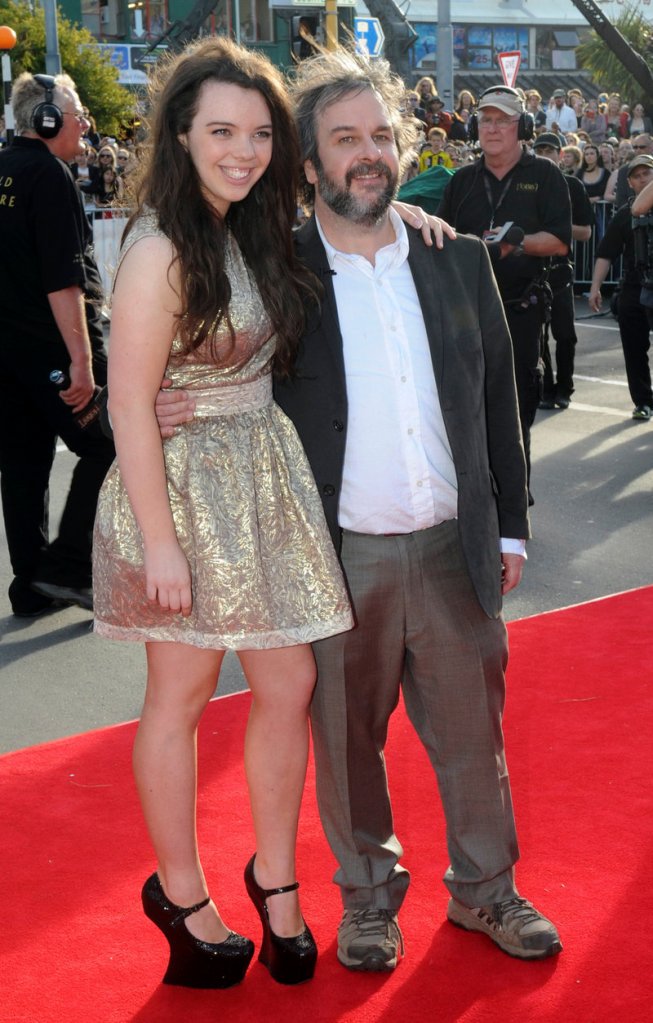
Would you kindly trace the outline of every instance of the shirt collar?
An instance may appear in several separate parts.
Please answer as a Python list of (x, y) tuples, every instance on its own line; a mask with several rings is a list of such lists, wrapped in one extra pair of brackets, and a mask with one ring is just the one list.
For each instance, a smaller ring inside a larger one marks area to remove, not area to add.
[[(408, 258), (409, 248), (409, 243), (407, 231), (404, 222), (391, 205), (388, 212), (396, 237), (394, 242), (380, 249), (377, 255), (385, 265), (399, 266)], [(326, 252), (328, 262), (330, 269), (334, 269), (334, 265), (339, 258), (348, 261), (364, 258), (350, 253), (345, 253), (335, 248), (328, 240), (325, 235), (317, 213), (315, 213), (315, 219), (318, 231)]]

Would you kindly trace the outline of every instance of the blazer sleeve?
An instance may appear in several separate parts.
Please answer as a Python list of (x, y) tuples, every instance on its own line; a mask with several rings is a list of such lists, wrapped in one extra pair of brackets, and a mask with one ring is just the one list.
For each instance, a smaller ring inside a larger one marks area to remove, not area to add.
[(479, 243), (478, 307), (485, 362), (485, 400), (488, 455), (498, 509), (500, 535), (507, 538), (529, 539), (530, 535), (525, 459), (518, 410), (512, 344), (502, 304), (492, 270), (487, 248)]

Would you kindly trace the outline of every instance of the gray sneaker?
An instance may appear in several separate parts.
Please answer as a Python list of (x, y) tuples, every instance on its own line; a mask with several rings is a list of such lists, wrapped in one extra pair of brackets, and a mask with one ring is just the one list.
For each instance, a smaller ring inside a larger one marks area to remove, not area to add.
[(396, 914), (386, 909), (369, 908), (357, 910), (345, 910), (338, 931), (338, 941), (337, 958), (343, 965), (352, 970), (386, 972), (393, 970), (404, 951), (403, 938), (398, 923)]
[(539, 913), (531, 903), (518, 896), (486, 907), (470, 909), (454, 899), (449, 900), (447, 915), (450, 922), (467, 930), (485, 933), (506, 953), (521, 959), (542, 959), (562, 952), (562, 945), (557, 931), (552, 922)]

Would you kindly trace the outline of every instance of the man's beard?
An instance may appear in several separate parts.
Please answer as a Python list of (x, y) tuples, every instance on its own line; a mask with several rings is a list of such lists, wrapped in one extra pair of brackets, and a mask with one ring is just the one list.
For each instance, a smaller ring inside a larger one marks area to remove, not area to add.
[[(371, 227), (376, 225), (386, 212), (397, 191), (398, 178), (383, 161), (379, 160), (372, 164), (363, 164), (352, 166), (345, 176), (345, 186), (343, 187), (327, 176), (317, 154), (313, 162), (318, 177), (317, 190), (321, 198), (334, 213), (360, 226)], [(381, 173), (385, 178), (387, 183), (383, 191), (367, 200), (360, 200), (351, 193), (351, 184), (356, 174)]]

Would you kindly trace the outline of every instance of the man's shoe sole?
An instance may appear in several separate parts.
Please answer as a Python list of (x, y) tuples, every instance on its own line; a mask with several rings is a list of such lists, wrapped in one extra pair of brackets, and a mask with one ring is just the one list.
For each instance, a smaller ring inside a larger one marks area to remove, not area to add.
[(85, 610), (92, 611), (93, 609), (92, 595), (84, 593), (82, 588), (78, 588), (70, 587), (38, 581), (34, 581), (31, 585), (34, 590), (39, 593), (54, 600), (64, 601), (69, 604), (75, 605)]
[(546, 949), (532, 949), (520, 948), (502, 940), (502, 936), (472, 914), (465, 911), (465, 908), (454, 900), (450, 900), (447, 915), (449, 922), (460, 928), (470, 932), (476, 932), (484, 934), (490, 938), (497, 947), (512, 957), (524, 960), (542, 960), (558, 954), (562, 951), (562, 945), (559, 940), (555, 941)]
[(12, 613), (16, 617), (24, 619), (35, 619), (57, 612), (69, 606), (68, 602), (56, 600), (51, 603), (39, 609), (33, 610), (22, 610), (12, 609)]
[(389, 960), (385, 960), (382, 955), (377, 955), (371, 954), (363, 959), (354, 959), (346, 956), (338, 949), (337, 954), (337, 958), (340, 963), (349, 970), (361, 972), (392, 972), (397, 966), (397, 958)]

